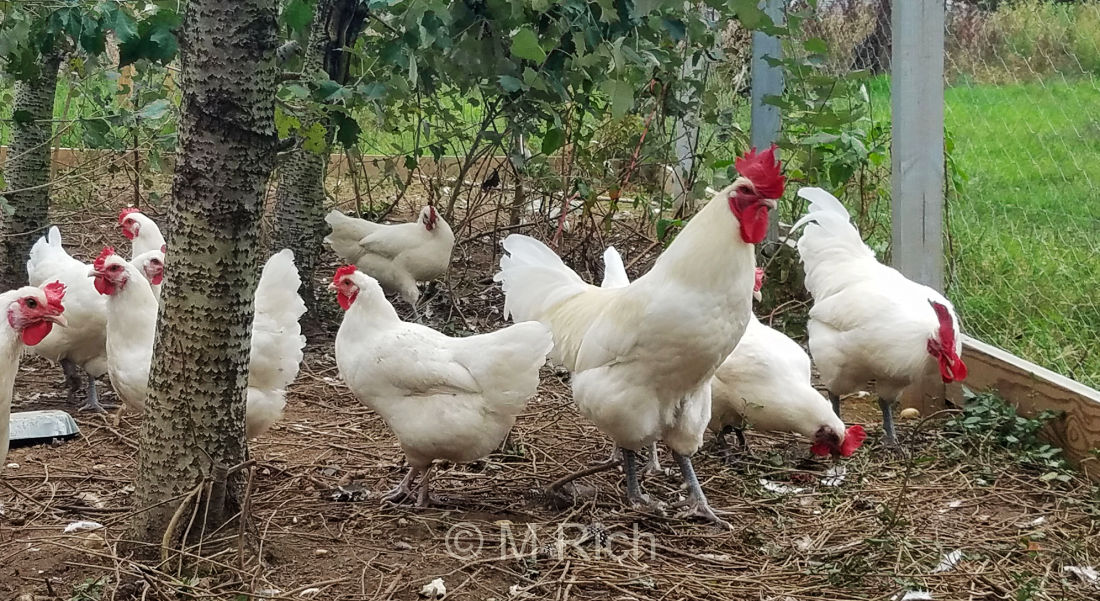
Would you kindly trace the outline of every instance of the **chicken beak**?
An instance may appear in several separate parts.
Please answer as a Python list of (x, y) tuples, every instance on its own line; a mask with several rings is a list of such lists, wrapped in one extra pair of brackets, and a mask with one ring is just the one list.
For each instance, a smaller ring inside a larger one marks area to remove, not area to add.
[(331, 291), (336, 291), (337, 289), (337, 285), (336, 287), (335, 283), (330, 282), (327, 286), (327, 289)]
[(760, 291), (755, 291), (754, 289), (753, 293), (753, 297), (756, 302), (760, 302), (762, 299), (762, 295)]
[(42, 318), (57, 325), (63, 327), (67, 327), (67, 320), (61, 313), (56, 315), (44, 315)]
[(765, 198), (761, 197), (762, 203), (770, 210), (776, 210), (778, 205), (776, 199)]

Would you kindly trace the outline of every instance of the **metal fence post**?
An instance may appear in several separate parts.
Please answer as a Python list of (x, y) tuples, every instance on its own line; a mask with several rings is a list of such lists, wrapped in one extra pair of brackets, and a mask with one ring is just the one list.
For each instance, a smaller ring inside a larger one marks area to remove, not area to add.
[[(781, 41), (778, 37), (755, 31), (752, 36), (750, 145), (759, 149), (765, 149), (774, 142), (778, 141), (781, 124), (781, 117), (779, 108), (764, 102), (767, 97), (782, 95), (784, 88), (784, 74), (781, 67), (770, 65), (765, 59), (769, 57), (777, 59), (782, 57)], [(787, 0), (762, 0), (762, 7), (775, 24), (780, 25), (783, 21)], [(766, 254), (771, 254), (778, 239), (778, 216), (774, 216), (769, 222), (769, 227), (763, 249)]]
[(891, 66), (892, 88), (892, 253), (894, 266), (907, 277), (942, 292), (944, 285), (943, 222), (944, 158), (944, 0), (894, 1), (892, 17), (892, 51)]

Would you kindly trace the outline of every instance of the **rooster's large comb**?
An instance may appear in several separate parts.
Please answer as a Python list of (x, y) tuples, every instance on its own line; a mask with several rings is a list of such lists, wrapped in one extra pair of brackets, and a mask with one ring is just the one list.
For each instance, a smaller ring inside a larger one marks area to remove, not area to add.
[(105, 260), (116, 253), (113, 247), (107, 246), (102, 251), (93, 264), (93, 269), (97, 272), (101, 272), (105, 266)]
[(770, 199), (778, 199), (783, 195), (785, 187), (785, 177), (781, 173), (782, 163), (775, 158), (776, 145), (772, 144), (767, 150), (758, 153), (755, 146), (743, 155), (735, 160), (735, 167), (738, 173), (751, 181), (757, 193), (762, 197)]
[(333, 283), (338, 285), (343, 278), (356, 272), (357, 268), (353, 265), (346, 265), (337, 269), (334, 275)]
[(140, 209), (135, 207), (129, 207), (123, 209), (120, 213), (118, 219), (118, 223), (121, 225), (125, 220), (128, 216), (134, 213), (140, 213)]
[(758, 292), (762, 289), (765, 273), (763, 268), (757, 267), (754, 273), (755, 278), (754, 281), (754, 292)]
[(61, 281), (55, 281), (42, 287), (46, 297), (48, 306), (60, 312), (64, 310), (62, 302), (65, 295), (66, 287)]

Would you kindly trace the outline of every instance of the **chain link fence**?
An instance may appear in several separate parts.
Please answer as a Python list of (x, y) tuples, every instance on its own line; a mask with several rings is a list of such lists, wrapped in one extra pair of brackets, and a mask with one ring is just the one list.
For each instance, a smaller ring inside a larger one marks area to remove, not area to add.
[(948, 165), (959, 187), (949, 199), (949, 292), (961, 308), (965, 329), (973, 335), (1090, 386), (1100, 388), (1100, 355), (1095, 352), (1100, 333), (1100, 150), (1100, 2), (1013, 1), (948, 4), (945, 34), (945, 125), (948, 138)]
[[(1092, 387), (1100, 387), (1100, 353), (1094, 352), (1100, 337), (1100, 69), (1100, 2), (1040, 0), (947, 0), (945, 22), (945, 119), (947, 184), (946, 227), (947, 294), (959, 308), (966, 333)], [(888, 0), (819, 0), (802, 28), (803, 40), (823, 39), (829, 51), (819, 70), (839, 78), (864, 69), (870, 74), (849, 101), (865, 106), (873, 122), (890, 130), (890, 39), (891, 7)], [(883, 261), (890, 259), (889, 234), (888, 161), (877, 170), (853, 176), (840, 192), (867, 240)], [(791, 0), (791, 9), (808, 8), (802, 0)], [(796, 42), (784, 47), (795, 53), (804, 51)]]

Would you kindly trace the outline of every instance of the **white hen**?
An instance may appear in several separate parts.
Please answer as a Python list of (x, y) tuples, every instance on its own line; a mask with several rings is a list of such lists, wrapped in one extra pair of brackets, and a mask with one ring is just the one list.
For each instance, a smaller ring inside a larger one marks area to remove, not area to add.
[[(246, 437), (251, 438), (261, 435), (282, 416), (287, 386), (296, 378), (302, 358), (305, 339), (301, 334), (298, 320), (306, 309), (297, 292), (300, 282), (291, 250), (283, 250), (271, 257), (264, 266), (255, 294), (255, 316), (253, 321), (246, 408)], [(109, 297), (107, 334), (108, 368), (112, 383), (127, 407), (140, 412), (148, 395), (148, 385), (159, 306), (148, 281), (134, 265), (106, 248), (94, 264), (96, 289)], [(135, 260), (140, 262), (145, 255), (141, 255)]]
[(82, 389), (81, 370), (88, 375), (87, 395), (79, 410), (104, 411), (99, 402), (95, 379), (107, 373), (106, 332), (107, 311), (105, 298), (98, 294), (87, 274), (89, 266), (70, 256), (63, 247), (60, 231), (55, 225), (32, 246), (26, 266), (31, 286), (40, 286), (49, 281), (59, 280), (67, 287), (66, 316), (70, 326), (54, 330), (32, 349), (34, 353), (60, 364), (64, 371), (69, 390), (69, 402), (75, 404)]
[(166, 242), (157, 224), (137, 208), (131, 207), (122, 210), (119, 215), (118, 222), (124, 236), (131, 240), (131, 260), (135, 257), (153, 250), (163, 250)]
[(811, 202), (807, 214), (792, 226), (792, 231), (805, 224), (805, 230), (798, 241), (798, 248), (806, 273), (805, 283), (814, 300), (808, 321), (809, 348), (833, 403), (834, 410), (839, 414), (839, 396), (858, 391), (870, 380), (875, 380), (884, 421), (885, 441), (888, 446), (897, 446), (891, 408), (905, 388), (938, 374), (944, 382), (961, 381), (966, 377), (966, 367), (960, 356), (959, 322), (951, 303), (934, 289), (908, 280), (897, 271), (878, 262), (872, 250), (864, 244), (842, 203), (821, 188), (801, 188), (797, 194)]
[(335, 341), (335, 354), (341, 376), (359, 400), (379, 413), (395, 434), (411, 466), (407, 476), (385, 498), (394, 502), (412, 497), (411, 482), (422, 473), (417, 505), (427, 505), (430, 474), (433, 461), (471, 462), (487, 455), (500, 445), (539, 384), (539, 372), (553, 343), (548, 328), (536, 322), (519, 323), (495, 332), (455, 339), (422, 325), (401, 321), (376, 280), (348, 265), (337, 271), (331, 287), (337, 291), (338, 302), (346, 312)]
[(622, 288), (600, 288), (587, 284), (544, 244), (523, 235), (506, 237), (500, 271), (495, 277), (505, 291), (505, 312), (517, 320), (538, 320), (550, 327), (555, 339), (553, 357), (573, 373), (572, 388), (578, 409), (623, 449), (628, 499), (635, 504), (649, 504), (637, 481), (636, 451), (660, 439), (672, 450), (689, 489), (688, 512), (728, 527), (709, 507), (689, 458), (699, 447), (710, 416), (710, 377), (738, 342), (749, 320), (755, 256), (753, 246), (766, 235), (768, 210), (775, 207), (774, 200), (782, 195), (784, 181), (772, 149), (761, 153), (751, 152), (737, 159), (736, 166), (742, 176), (703, 207), (658, 259), (651, 271)]
[(53, 282), (42, 287), (27, 286), (0, 294), (0, 309), (5, 314), (0, 326), (0, 470), (5, 465), (9, 444), (9, 422), (14, 383), (24, 347), (36, 345), (49, 335), (54, 324), (66, 326), (62, 301), (65, 296), (65, 286), (59, 282)]
[(324, 240), (343, 261), (354, 264), (365, 273), (376, 279), (386, 291), (399, 293), (403, 299), (415, 308), (420, 294), (417, 283), (434, 280), (447, 274), (455, 238), (449, 225), (432, 206), (424, 206), (415, 222), (391, 225), (380, 224), (349, 216), (337, 210), (330, 212), (325, 219), (332, 231)]

